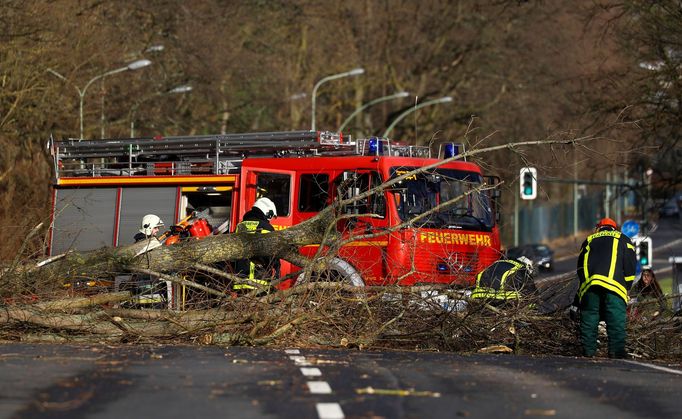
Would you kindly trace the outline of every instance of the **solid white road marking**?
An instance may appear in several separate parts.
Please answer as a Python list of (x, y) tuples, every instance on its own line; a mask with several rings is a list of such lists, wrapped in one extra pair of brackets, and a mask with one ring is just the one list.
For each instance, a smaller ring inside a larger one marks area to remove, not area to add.
[(625, 362), (650, 368), (662, 371), (679, 375), (682, 375), (682, 371), (669, 368), (651, 364), (641, 362), (632, 360), (622, 360)]
[(322, 374), (319, 368), (300, 368), (301, 373), (305, 376), (310, 377), (321, 376)]
[(300, 354), (300, 350), (298, 349), (287, 349), (286, 348), (285, 353), (290, 354)]
[(315, 405), (320, 419), (344, 419), (345, 417), (340, 405), (337, 403), (319, 403)]
[(309, 390), (311, 394), (331, 394), (332, 392), (330, 385), (325, 381), (308, 381), (307, 383)]

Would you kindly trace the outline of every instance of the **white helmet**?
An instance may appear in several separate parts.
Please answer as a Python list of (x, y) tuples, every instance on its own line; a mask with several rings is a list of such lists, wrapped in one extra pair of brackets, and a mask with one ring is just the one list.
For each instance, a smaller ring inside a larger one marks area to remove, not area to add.
[(275, 205), (270, 199), (266, 197), (262, 197), (255, 201), (253, 207), (261, 210), (268, 220), (277, 216), (277, 210)]
[(163, 221), (157, 216), (153, 214), (148, 214), (143, 217), (139, 231), (144, 234), (148, 236), (152, 236), (152, 231), (154, 228), (164, 226)]
[(525, 264), (526, 268), (531, 275), (532, 275), (534, 271), (534, 267), (532, 261), (528, 258), (525, 256), (521, 256), (517, 258), (517, 262), (518, 261), (524, 264)]

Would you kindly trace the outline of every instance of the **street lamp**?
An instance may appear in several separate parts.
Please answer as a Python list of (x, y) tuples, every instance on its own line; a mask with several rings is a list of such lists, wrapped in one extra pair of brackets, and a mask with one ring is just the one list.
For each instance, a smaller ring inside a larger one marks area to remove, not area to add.
[(389, 126), (385, 131), (382, 136), (383, 138), (387, 138), (389, 134), (397, 124), (409, 114), (417, 110), (427, 106), (443, 103), (452, 102), (453, 98), (449, 96), (446, 96), (441, 98), (425, 102), (407, 110), (398, 116)]
[[(74, 85), (79, 95), (80, 102), (79, 107), (80, 133), (80, 139), (83, 139), (83, 108), (84, 96), (87, 90), (92, 83), (107, 76), (130, 70), (135, 70), (143, 68), (151, 64), (151, 61), (147, 59), (141, 59), (130, 63), (123, 67), (103, 73), (93, 78), (87, 82), (85, 86), (81, 90), (78, 86)], [(52, 69), (48, 68), (48, 72), (65, 81), (70, 82), (66, 77)]]
[(176, 87), (165, 92), (159, 92), (142, 100), (138, 102), (131, 108), (130, 115), (130, 137), (134, 139), (135, 113), (141, 104), (146, 101), (155, 97), (170, 94), (176, 94), (187, 93), (193, 90), (193, 87), (190, 85), (181, 85)]
[(317, 82), (314, 87), (312, 93), (312, 105), (311, 130), (315, 132), (315, 121), (316, 99), (316, 93), (320, 85), (328, 81), (335, 80), (341, 78), (359, 75), (363, 74), (366, 71), (362, 68), (355, 68), (355, 69), (345, 72), (332, 75), (325, 77)]
[(409, 96), (409, 92), (402, 91), (391, 95), (381, 97), (368, 102), (357, 108), (341, 125), (336, 132), (342, 132), (346, 125), (358, 114), (364, 110), (376, 104), (386, 101), (398, 98), (403, 98)]
[(154, 44), (156, 45), (152, 45), (147, 48), (146, 48), (144, 52), (160, 52), (164, 51), (165, 47), (163, 44)]
[(306, 97), (307, 95), (306, 93), (302, 92), (301, 93), (293, 94), (288, 98), (290, 102), (291, 101), (294, 101), (302, 99)]

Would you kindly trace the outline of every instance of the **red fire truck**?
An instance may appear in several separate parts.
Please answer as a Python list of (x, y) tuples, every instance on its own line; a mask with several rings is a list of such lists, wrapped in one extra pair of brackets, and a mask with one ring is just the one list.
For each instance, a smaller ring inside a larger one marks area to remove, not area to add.
[[(352, 198), (387, 181), (436, 164), (462, 146), (443, 144), (434, 159), (428, 147), (407, 146), (380, 137), (353, 141), (335, 132), (294, 131), (218, 135), (92, 140), (50, 140), (55, 172), (50, 248), (51, 256), (71, 250), (84, 251), (101, 247), (131, 244), (143, 215), (150, 213), (160, 216), (167, 226), (185, 218), (194, 211), (202, 210), (215, 233), (232, 232), (243, 215), (261, 195), (275, 202), (278, 216), (271, 222), (277, 230), (287, 228), (312, 217), (336, 199)], [(454, 160), (408, 176), (380, 193), (359, 200), (343, 209), (351, 215), (338, 224), (348, 242), (339, 251), (333, 266), (343, 278), (357, 285), (440, 283), (471, 285), (477, 273), (499, 258), (500, 249), (495, 178), (484, 178), (478, 165), (462, 160)], [(435, 207), (463, 194), (464, 199), (444, 208)], [(281, 274), (286, 275), (300, 268), (283, 263)], [(314, 254), (317, 246), (306, 246), (300, 251), (308, 256)], [(354, 236), (371, 236), (353, 240)]]

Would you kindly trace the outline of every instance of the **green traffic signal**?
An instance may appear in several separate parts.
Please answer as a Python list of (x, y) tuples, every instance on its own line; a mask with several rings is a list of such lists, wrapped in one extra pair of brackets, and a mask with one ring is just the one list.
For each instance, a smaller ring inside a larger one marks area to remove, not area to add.
[(520, 188), (520, 194), (522, 199), (527, 200), (532, 200), (536, 198), (537, 194), (537, 170), (533, 167), (522, 167), (520, 170), (520, 176), (519, 180)]
[(649, 237), (637, 242), (637, 257), (642, 268), (650, 268), (652, 260), (652, 251), (651, 240)]
[(533, 174), (528, 172), (524, 174), (523, 179), (523, 191), (524, 195), (528, 196), (533, 195)]

